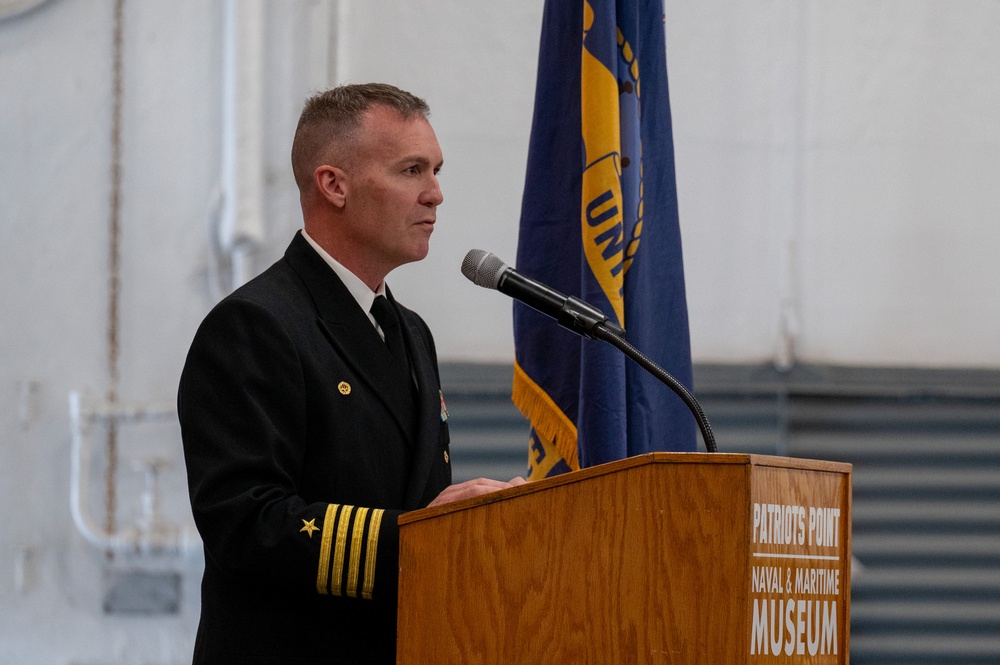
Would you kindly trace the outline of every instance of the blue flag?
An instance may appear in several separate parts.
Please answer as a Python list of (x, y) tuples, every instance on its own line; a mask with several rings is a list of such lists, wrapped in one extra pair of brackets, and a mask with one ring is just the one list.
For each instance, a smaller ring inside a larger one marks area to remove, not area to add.
[[(628, 340), (690, 389), (691, 363), (668, 92), (662, 0), (546, 0), (544, 11), (534, 110), (516, 264), (518, 271), (600, 308), (626, 329)], [(607, 343), (578, 337), (528, 307), (515, 302), (514, 323), (516, 358), (512, 400), (532, 423), (528, 478), (535, 479), (656, 450), (694, 451), (696, 423), (684, 403), (667, 388)]]

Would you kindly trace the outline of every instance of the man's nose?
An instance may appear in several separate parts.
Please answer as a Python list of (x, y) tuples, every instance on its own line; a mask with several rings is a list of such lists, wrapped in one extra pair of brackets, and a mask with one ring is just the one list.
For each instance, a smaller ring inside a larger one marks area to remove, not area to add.
[(441, 190), (439, 182), (436, 176), (432, 176), (432, 181), (430, 187), (423, 193), (421, 202), (426, 205), (440, 205), (443, 201), (443, 194)]

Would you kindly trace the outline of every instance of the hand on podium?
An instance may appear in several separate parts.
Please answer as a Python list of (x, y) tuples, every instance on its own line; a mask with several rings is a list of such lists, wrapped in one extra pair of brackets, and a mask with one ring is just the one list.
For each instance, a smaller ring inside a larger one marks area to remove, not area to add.
[(483, 478), (479, 478), (452, 485), (446, 488), (430, 503), (428, 507), (440, 505), (493, 492), (500, 490), (525, 484), (525, 479), (521, 477), (516, 477), (507, 482)]

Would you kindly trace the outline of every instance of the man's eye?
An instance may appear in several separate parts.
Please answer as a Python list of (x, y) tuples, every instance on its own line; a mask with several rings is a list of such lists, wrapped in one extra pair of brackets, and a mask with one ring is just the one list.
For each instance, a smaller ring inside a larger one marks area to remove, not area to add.
[(412, 166), (408, 168), (404, 171), (408, 174), (413, 175), (418, 175), (420, 171), (418, 166)]

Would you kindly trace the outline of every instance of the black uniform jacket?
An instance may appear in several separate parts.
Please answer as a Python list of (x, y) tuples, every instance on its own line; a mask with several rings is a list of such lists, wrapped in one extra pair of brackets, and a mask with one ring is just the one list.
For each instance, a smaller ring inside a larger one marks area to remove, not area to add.
[(192, 344), (180, 382), (178, 404), (193, 513), (206, 549), (200, 621), (194, 663), (394, 663), (398, 568), (398, 514), (426, 505), (451, 482), (447, 425), (432, 336), (422, 318), (395, 303), (409, 353), (414, 381), (400, 381), (390, 368), (391, 355), (369, 319), (334, 272), (298, 233), (281, 261), (219, 303), (205, 318)]

